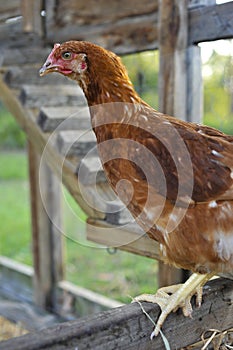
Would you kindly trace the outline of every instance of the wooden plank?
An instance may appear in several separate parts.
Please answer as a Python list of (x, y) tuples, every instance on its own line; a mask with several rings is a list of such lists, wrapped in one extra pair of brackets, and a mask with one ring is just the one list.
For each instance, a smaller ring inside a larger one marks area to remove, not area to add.
[(187, 1), (183, 0), (162, 0), (160, 4), (159, 29), (160, 27), (159, 42), (160, 67), (159, 74), (159, 107), (160, 111), (184, 120), (186, 119), (186, 94), (187, 90), (186, 88), (187, 78), (186, 74), (187, 68), (186, 64), (187, 32)]
[(23, 302), (32, 302), (33, 298), (33, 280), (32, 282), (33, 274), (33, 270), (31, 267), (3, 256), (0, 256), (0, 293), (6, 296), (11, 299), (16, 300)]
[(122, 19), (116, 22), (90, 26), (91, 25), (85, 25), (78, 27), (78, 31), (76, 25), (72, 25), (61, 28), (52, 27), (49, 31), (46, 38), (48, 44), (55, 42), (62, 42), (67, 41), (71, 37), (75, 40), (84, 40), (93, 42), (115, 52), (120, 55), (128, 54), (148, 50), (153, 50), (158, 48), (157, 21), (157, 13), (152, 13), (147, 15), (135, 17), (130, 17), (126, 19)]
[(196, 44), (200, 42), (231, 38), (233, 38), (233, 1), (218, 5), (203, 7), (193, 10), (189, 12), (189, 17), (188, 21), (189, 25), (189, 29), (188, 44)]
[[(151, 341), (150, 336), (153, 329), (152, 323), (143, 313), (140, 307), (136, 302), (122, 307), (113, 309), (105, 312), (62, 324), (36, 333), (25, 335), (16, 339), (9, 340), (1, 343), (0, 348), (2, 350), (14, 349), (15, 350), (34, 350), (39, 349), (44, 350), (48, 349), (53, 350), (75, 349), (81, 350), (85, 349), (99, 350), (103, 349), (114, 350), (133, 349), (160, 350), (165, 347), (160, 335)], [(183, 348), (200, 340), (203, 333), (210, 329), (217, 329), (222, 331), (233, 327), (233, 321), (232, 317), (233, 309), (232, 297), (233, 281), (222, 279), (216, 279), (209, 282), (204, 291), (204, 302), (200, 308), (195, 307), (191, 318), (186, 317), (180, 312), (170, 314), (164, 324), (163, 331), (172, 350)], [(143, 307), (152, 319), (156, 321), (160, 312), (158, 305), (154, 305), (149, 303), (143, 303)]]
[(39, 86), (33, 85), (23, 85), (20, 96), (20, 99), (24, 106), (28, 108), (39, 108), (42, 106), (63, 106), (67, 105), (72, 106), (77, 106), (84, 105), (86, 101), (83, 94), (81, 93), (81, 89), (77, 88), (77, 86), (73, 86), (69, 85), (66, 86), (62, 85), (57, 85), (52, 88), (48, 85)]
[(44, 46), (42, 41), (40, 37), (35, 33), (24, 33), (22, 30), (22, 16), (19, 16), (11, 20), (9, 20), (5, 23), (0, 23), (0, 38), (1, 46), (2, 48), (6, 47), (10, 48), (29, 47), (35, 46), (33, 47), (42, 47)]
[(93, 156), (93, 155), (89, 157), (84, 157), (80, 162), (78, 166), (76, 171), (77, 175), (81, 172), (86, 175), (84, 176), (80, 176), (80, 181), (81, 181), (83, 185), (94, 185), (99, 183), (102, 182), (106, 183), (107, 181), (101, 162), (99, 157), (97, 156)]
[[(40, 155), (43, 154), (47, 163), (52, 168), (55, 173), (62, 181), (74, 198), (87, 215), (98, 218), (104, 218), (105, 214), (97, 210), (95, 205), (91, 206), (91, 199), (87, 202), (80, 192), (79, 182), (75, 173), (76, 167), (67, 160), (61, 157), (54, 146), (54, 139), (49, 138), (47, 134), (43, 133), (40, 128), (36, 125), (34, 116), (29, 110), (25, 109), (16, 97), (12, 93), (12, 92), (0, 78), (0, 88), (1, 92), (0, 99), (6, 107), (12, 114), (18, 122), (23, 130), (27, 133), (28, 138), (32, 143)], [(46, 146), (46, 153), (44, 151)]]
[(130, 0), (126, 6), (123, 0), (117, 1), (111, 0), (107, 3), (102, 0), (97, 3), (92, 0), (87, 2), (82, 0), (79, 2), (73, 1), (68, 5), (63, 1), (56, 2), (53, 0), (47, 3), (46, 12), (46, 32), (47, 34), (46, 38), (48, 43), (65, 41), (71, 38), (78, 40), (85, 40), (94, 42), (103, 46), (120, 54), (138, 51), (156, 47), (157, 41), (157, 15), (158, 1), (148, 0), (142, 2), (138, 0)]
[(79, 129), (84, 130), (91, 129), (91, 125), (89, 111), (86, 107), (42, 107), (39, 113), (38, 117), (37, 122), (41, 129), (45, 132), (50, 132), (56, 130), (77, 130)]
[[(121, 306), (122, 303), (77, 285), (65, 280), (62, 280), (57, 283), (56, 292), (56, 307), (55, 312), (66, 319), (70, 319), (70, 317), (84, 316), (112, 308)], [(7, 297), (11, 300), (32, 304), (34, 300), (33, 297), (33, 281), (34, 271), (33, 267), (17, 262), (4, 256), (0, 256), (0, 295)]]
[[(119, 0), (116, 4), (116, 0), (109, 0), (107, 3), (106, 0), (101, 0), (97, 3), (93, 0), (79, 0), (79, 2), (72, 0), (68, 3), (61, 0), (57, 2), (56, 10), (53, 6), (53, 21), (60, 22), (61, 26), (65, 26), (71, 24), (88, 24), (91, 22), (93, 24), (113, 22), (119, 19), (131, 17), (133, 16), (149, 14), (158, 10), (158, 0), (145, 0), (143, 3), (139, 0), (129, 0), (126, 7), (124, 0)], [(50, 1), (51, 5), (48, 4), (47, 8), (48, 12), (54, 4), (54, 1)], [(92, 11), (89, 11), (91, 7)], [(55, 15), (55, 10), (56, 12), (56, 18)]]
[(113, 225), (125, 225), (130, 223), (134, 223), (137, 226), (134, 219), (129, 211), (126, 207), (116, 195), (116, 199), (115, 198), (114, 202), (110, 202), (107, 204), (106, 213), (106, 222)]
[(17, 0), (9, 0), (7, 1), (2, 1), (0, 7), (0, 22), (2, 22), (4, 23), (7, 19), (12, 18), (13, 18), (20, 15), (21, 14), (19, 1)]
[(73, 314), (73, 317), (90, 315), (99, 312), (124, 305), (122, 303), (100, 294), (87, 289), (76, 285), (66, 280), (58, 282), (57, 295), (58, 302), (63, 300), (63, 304), (60, 303), (60, 308), (57, 308), (56, 313), (65, 317), (69, 317)]
[(61, 205), (61, 184), (45, 162), (38, 154), (33, 145), (30, 142), (28, 147), (29, 155), (29, 168), (30, 190), (31, 205), (32, 239), (34, 267), (35, 272), (34, 279), (34, 290), (35, 304), (49, 310), (56, 309), (55, 289), (58, 282), (63, 279), (64, 270), (63, 263), (63, 243), (62, 228)]
[[(45, 39), (47, 43), (52, 44), (57, 41), (59, 42), (68, 40), (71, 38), (79, 40), (87, 40), (95, 42), (119, 54), (123, 54), (158, 48), (158, 15), (157, 10), (146, 14), (136, 15), (120, 18), (110, 23), (95, 24), (94, 19), (90, 17), (87, 24), (83, 23), (82, 17), (76, 14), (76, 24), (73, 25), (69, 15), (64, 21), (69, 24), (62, 27), (56, 21), (56, 15), (54, 11), (55, 5), (55, 0), (47, 2), (46, 22), (47, 28), (47, 35)], [(192, 0), (189, 12), (189, 27), (188, 44), (191, 45), (195, 43), (212, 40), (216, 40), (233, 37), (232, 17), (233, 7), (232, 2), (219, 5), (205, 7), (203, 6), (212, 2), (201, 0)], [(23, 50), (38, 49), (38, 45), (43, 51), (44, 42), (41, 41), (38, 35), (31, 33), (28, 35), (21, 34), (21, 20), (15, 23), (8, 23), (0, 26), (0, 35), (1, 47), (21, 47)], [(38, 57), (27, 55), (20, 59), (36, 62), (42, 62), (47, 55), (42, 56), (39, 52)], [(16, 59), (21, 55), (6, 55), (6, 58), (16, 63)], [(105, 9), (111, 8), (108, 3), (102, 10), (104, 13)], [(133, 11), (134, 5), (129, 10)], [(143, 9), (148, 9), (145, 5)], [(123, 9), (128, 8), (123, 5)], [(94, 10), (97, 6), (93, 6)]]
[(132, 223), (127, 225), (117, 226), (112, 225), (104, 221), (96, 220), (89, 218), (87, 221), (86, 232), (86, 236), (88, 240), (92, 241), (105, 246), (110, 247), (115, 247), (121, 250), (127, 251), (136, 254), (140, 255), (145, 256), (159, 260), (160, 258), (159, 245), (156, 241), (152, 240), (140, 229), (138, 225)]
[[(23, 31), (28, 33), (33, 32), (34, 28), (34, 0), (21, 0), (21, 13), (23, 17)], [(39, 16), (39, 13), (38, 14)]]
[[(20, 61), (21, 60), (19, 57), (19, 66), (9, 66), (3, 68), (4, 74), (4, 81), (12, 88), (21, 88), (22, 85), (48, 85), (52, 88), (53, 86), (60, 85), (73, 85), (77, 88), (77, 84), (73, 83), (62, 75), (55, 74), (45, 75), (45, 80), (41, 78), (38, 74), (39, 69), (42, 63), (46, 56), (41, 59), (39, 66), (38, 64), (21, 64)], [(17, 50), (7, 50), (7, 52), (11, 57), (11, 55), (18, 54)], [(5, 50), (3, 50), (4, 60), (5, 58)], [(7, 62), (3, 62), (3, 66), (4, 64)], [(16, 64), (16, 62), (13, 63)]]
[[(88, 151), (95, 149), (95, 153), (97, 154), (96, 143), (96, 138), (93, 131), (87, 130), (89, 131), (83, 130), (79, 130), (73, 131), (69, 130), (67, 131), (62, 131), (58, 132), (57, 143), (58, 149), (61, 154), (69, 157), (70, 156), (74, 156), (81, 157), (86, 155)], [(92, 153), (94, 152), (93, 150)]]
[[(0, 63), (2, 67), (3, 66), (9, 67), (13, 66), (17, 67), (19, 73), (20, 68), (22, 72), (22, 65), (34, 64), (38, 64), (38, 68), (36, 76), (38, 77), (38, 73), (39, 69), (48, 55), (51, 51), (51, 47), (41, 47), (39, 41), (37, 46), (31, 45), (27, 45), (24, 43), (20, 48), (15, 45), (11, 44), (9, 35), (8, 38), (8, 45), (4, 45), (1, 41), (2, 46), (0, 48), (1, 59)], [(49, 76), (45, 76), (44, 78), (50, 80)], [(65, 78), (62, 80), (67, 81)], [(45, 84), (45, 82), (42, 83)]]
[[(77, 40), (87, 40), (92, 41), (118, 53), (123, 54), (158, 48), (158, 3), (157, 1), (152, 4), (153, 9), (147, 12), (148, 7), (143, 3), (144, 9), (136, 1), (133, 6), (118, 6), (117, 10), (110, 13), (106, 10), (113, 7), (104, 1), (93, 7), (94, 15), (86, 10), (90, 5), (89, 1), (85, 4), (76, 2), (74, 6), (66, 6), (64, 2), (60, 2), (58, 11), (59, 15), (54, 10), (54, 0), (48, 5), (46, 22), (47, 28), (47, 42), (52, 43), (58, 41), (66, 41), (71, 37)], [(233, 6), (232, 2), (220, 5), (210, 6), (213, 0), (193, 0), (189, 2), (189, 15), (188, 44), (191, 45), (195, 43), (211, 40), (215, 40), (233, 37), (233, 31), (232, 18)], [(177, 21), (175, 11), (167, 21), (171, 23), (171, 20)], [(95, 16), (95, 12), (102, 13), (98, 16)], [(108, 14), (108, 17), (104, 21), (104, 16)], [(63, 11), (68, 13), (66, 18)], [(110, 21), (111, 16), (115, 17)], [(63, 26), (59, 25), (62, 21)], [(137, 5), (139, 10), (137, 13)], [(78, 5), (80, 8), (78, 12)]]
[[(159, 25), (160, 30), (159, 35), (159, 54), (160, 59), (159, 82), (159, 107), (160, 111), (187, 121), (187, 94), (188, 96), (187, 84), (189, 80), (187, 74), (188, 70), (187, 53), (188, 25), (188, 15), (187, 0), (163, 0), (160, 2)], [(163, 265), (162, 262), (159, 266), (159, 287), (183, 282), (183, 274), (181, 270), (169, 265)], [(199, 97), (200, 86), (195, 92)], [(188, 114), (192, 115), (190, 110)], [(188, 107), (192, 108), (193, 104)]]

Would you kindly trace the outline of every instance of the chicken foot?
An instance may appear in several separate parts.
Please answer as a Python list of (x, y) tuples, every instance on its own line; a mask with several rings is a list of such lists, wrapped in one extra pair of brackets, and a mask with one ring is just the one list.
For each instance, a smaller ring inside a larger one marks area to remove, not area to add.
[(196, 304), (199, 308), (201, 306), (202, 298), (202, 290), (205, 283), (216, 274), (214, 273), (210, 273), (203, 275), (198, 274), (194, 273), (190, 277), (184, 284), (179, 284), (165, 287), (161, 288), (154, 294), (143, 294), (136, 297), (134, 299), (135, 302), (139, 301), (143, 301), (155, 303), (159, 305), (162, 311), (158, 320), (156, 326), (151, 335), (151, 339), (158, 335), (164, 322), (167, 317), (172, 311), (175, 312), (178, 308), (182, 309), (184, 316), (191, 316), (192, 311), (191, 300), (192, 296), (196, 294)]

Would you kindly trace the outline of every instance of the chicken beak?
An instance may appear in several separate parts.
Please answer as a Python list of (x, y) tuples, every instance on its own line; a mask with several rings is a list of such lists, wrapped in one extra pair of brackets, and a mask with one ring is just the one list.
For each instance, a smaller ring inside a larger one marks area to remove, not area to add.
[(51, 62), (52, 61), (46, 61), (44, 65), (43, 65), (39, 71), (39, 75), (42, 76), (46, 75), (47, 74), (52, 72), (57, 71), (58, 67), (57, 66), (53, 66)]
[(46, 75), (48, 72), (48, 70), (45, 65), (39, 70), (39, 75), (42, 76)]

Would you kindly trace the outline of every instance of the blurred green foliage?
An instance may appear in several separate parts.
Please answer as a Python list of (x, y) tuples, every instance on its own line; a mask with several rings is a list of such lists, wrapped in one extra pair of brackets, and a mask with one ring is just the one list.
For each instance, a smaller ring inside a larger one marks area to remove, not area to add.
[(139, 53), (122, 57), (123, 62), (127, 68), (130, 79), (131, 79), (136, 90), (141, 97), (154, 108), (158, 108), (158, 78), (159, 58), (158, 51), (147, 51), (149, 52)]
[(26, 139), (26, 137), (24, 133), (20, 128), (12, 115), (0, 104), (0, 148), (8, 149), (12, 149), (19, 148), (21, 149), (25, 147)]
[(228, 56), (220, 55), (213, 51), (213, 54), (205, 65), (203, 65), (204, 85), (204, 124), (212, 126), (221, 130), (229, 134), (233, 134), (233, 63), (233, 56)]

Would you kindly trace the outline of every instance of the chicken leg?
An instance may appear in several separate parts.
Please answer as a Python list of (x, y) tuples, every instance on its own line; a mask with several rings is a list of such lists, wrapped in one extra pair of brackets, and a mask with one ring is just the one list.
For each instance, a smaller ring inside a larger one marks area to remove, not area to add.
[(192, 311), (191, 300), (192, 296), (196, 294), (196, 303), (198, 307), (201, 305), (202, 299), (202, 289), (204, 285), (209, 279), (215, 275), (215, 273), (210, 273), (203, 275), (198, 274), (194, 273), (184, 284), (179, 284), (161, 288), (154, 295), (150, 294), (143, 294), (136, 297), (134, 299), (135, 302), (140, 301), (145, 301), (155, 303), (159, 305), (162, 311), (155, 328), (151, 335), (151, 339), (155, 336), (157, 336), (164, 322), (167, 317), (172, 311), (175, 312), (178, 308), (182, 308), (184, 316), (191, 316)]

